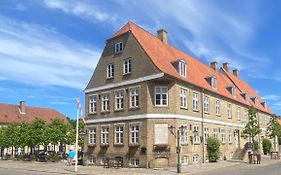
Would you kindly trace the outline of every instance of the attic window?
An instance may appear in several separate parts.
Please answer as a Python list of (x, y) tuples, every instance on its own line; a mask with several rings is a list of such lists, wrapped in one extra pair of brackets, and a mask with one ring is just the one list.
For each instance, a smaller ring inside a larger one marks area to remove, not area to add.
[(231, 94), (232, 96), (236, 96), (236, 87), (233, 85), (229, 86), (228, 85), (227, 89)]
[(258, 100), (257, 97), (251, 97), (251, 99), (254, 103), (256, 106), (258, 104)]
[(249, 101), (249, 97), (247, 92), (242, 92), (241, 95), (247, 102)]
[(216, 89), (217, 87), (217, 80), (216, 76), (208, 76), (210, 77), (206, 77), (206, 79), (213, 89)]
[(184, 60), (180, 60), (178, 64), (178, 66), (179, 74), (184, 77), (186, 77), (186, 64)]
[(267, 103), (265, 102), (260, 103), (262, 104), (265, 109), (267, 109)]
[(115, 43), (115, 54), (121, 53), (123, 50), (123, 42), (119, 42)]

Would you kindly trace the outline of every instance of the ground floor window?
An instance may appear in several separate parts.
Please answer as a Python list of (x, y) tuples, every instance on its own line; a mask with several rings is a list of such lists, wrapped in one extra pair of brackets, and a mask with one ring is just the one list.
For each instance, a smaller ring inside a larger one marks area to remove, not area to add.
[(95, 164), (95, 160), (93, 155), (90, 155), (88, 158), (88, 164), (91, 165)]
[(195, 164), (199, 163), (199, 155), (194, 155), (192, 159), (193, 164)]
[(188, 158), (189, 157), (185, 155), (181, 157), (181, 164), (184, 165), (188, 165), (188, 160), (189, 162)]
[(108, 164), (108, 158), (106, 157), (102, 157), (100, 161), (101, 166), (102, 165), (104, 165)]
[(134, 157), (130, 159), (130, 166), (134, 167), (138, 167), (139, 165), (139, 159)]

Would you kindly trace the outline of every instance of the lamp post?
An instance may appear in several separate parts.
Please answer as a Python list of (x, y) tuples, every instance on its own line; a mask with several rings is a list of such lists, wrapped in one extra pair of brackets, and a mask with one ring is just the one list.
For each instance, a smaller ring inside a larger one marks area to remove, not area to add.
[(173, 126), (169, 126), (169, 129), (172, 135), (174, 135), (177, 140), (176, 150), (177, 158), (177, 173), (181, 173), (181, 168), (180, 157), (181, 147), (180, 142), (180, 138), (181, 134), (179, 133), (184, 133), (186, 131), (187, 127), (182, 125), (177, 129), (177, 128)]

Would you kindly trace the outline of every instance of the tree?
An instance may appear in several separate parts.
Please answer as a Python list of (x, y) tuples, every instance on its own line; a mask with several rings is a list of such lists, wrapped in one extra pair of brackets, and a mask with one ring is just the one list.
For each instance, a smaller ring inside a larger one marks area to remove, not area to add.
[(207, 140), (207, 150), (210, 163), (211, 162), (216, 162), (219, 158), (219, 154), (220, 154), (219, 150), (220, 146), (220, 140), (219, 142), (218, 138), (210, 137)]
[(272, 145), (272, 144), (270, 140), (265, 138), (264, 140), (263, 138), (263, 151), (265, 155), (270, 152)]
[(274, 150), (276, 150), (276, 142), (275, 144), (276, 139), (275, 139), (276, 137), (280, 138), (281, 134), (281, 127), (278, 122), (277, 120), (277, 116), (273, 115), (270, 120), (268, 124), (266, 125), (268, 125), (267, 130), (267, 136), (272, 139), (274, 140)]
[[(255, 136), (259, 134), (261, 132), (260, 125), (259, 125), (257, 117), (255, 108), (252, 106), (251, 106), (248, 111), (248, 118), (249, 118), (248, 122), (242, 132), (242, 136), (245, 138), (250, 137), (252, 140), (253, 145), (255, 143), (254, 137), (255, 139)], [(254, 146), (253, 146), (253, 150), (255, 150)]]

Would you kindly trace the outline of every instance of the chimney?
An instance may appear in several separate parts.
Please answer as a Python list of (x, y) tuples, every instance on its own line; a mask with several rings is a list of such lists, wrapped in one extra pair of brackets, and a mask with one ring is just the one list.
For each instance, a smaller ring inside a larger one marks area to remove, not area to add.
[(234, 69), (233, 71), (233, 75), (237, 77), (238, 77), (238, 69)]
[(21, 114), (25, 114), (26, 112), (26, 106), (25, 101), (20, 101), (19, 106), (20, 112)]
[(223, 62), (223, 68), (227, 71), (229, 71), (229, 63), (225, 62), (224, 64)]
[(157, 31), (157, 36), (163, 43), (167, 44), (168, 42), (168, 32), (166, 30), (162, 29), (161, 29)]
[(215, 70), (217, 70), (217, 64), (219, 64), (215, 61), (214, 61), (210, 63), (210, 67)]

